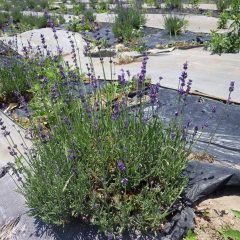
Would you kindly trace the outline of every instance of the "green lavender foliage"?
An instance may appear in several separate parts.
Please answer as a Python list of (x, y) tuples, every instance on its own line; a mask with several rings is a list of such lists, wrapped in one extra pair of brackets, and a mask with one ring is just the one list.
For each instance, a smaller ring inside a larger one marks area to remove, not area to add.
[(164, 18), (164, 26), (165, 28), (168, 32), (170, 36), (176, 36), (180, 34), (184, 29), (187, 25), (188, 23), (189, 22), (182, 17), (181, 17), (174, 15), (169, 15)]
[(117, 10), (117, 15), (115, 19), (115, 21), (113, 25), (112, 30), (115, 36), (122, 40), (127, 42), (131, 40), (133, 36), (133, 29), (138, 30), (141, 26), (145, 24), (146, 20), (145, 16), (142, 14), (142, 10), (133, 6), (128, 8), (123, 7), (119, 6)]
[[(173, 205), (177, 201), (187, 182), (187, 176), (182, 175), (187, 163), (190, 147), (189, 143), (184, 140), (184, 132), (180, 122), (175, 117), (168, 124), (155, 114), (154, 103), (150, 104), (148, 114), (156, 116), (148, 119), (145, 118), (144, 96), (140, 95), (138, 99), (139, 107), (131, 110), (127, 105), (126, 100), (134, 80), (130, 80), (125, 84), (108, 84), (101, 88), (97, 86), (92, 78), (93, 92), (89, 93), (84, 90), (84, 86), (76, 88), (76, 82), (83, 84), (84, 76), (67, 68), (59, 69), (60, 62), (54, 62), (50, 59), (46, 59), (41, 65), (31, 64), (31, 68), (38, 72), (39, 79), (31, 85), (34, 96), (31, 107), (33, 111), (32, 119), (36, 119), (35, 114), (46, 119), (48, 123), (47, 128), (43, 128), (39, 121), (33, 121), (32, 129), (37, 137), (34, 143), (34, 150), (26, 160), (27, 164), (22, 165), (24, 184), (20, 187), (33, 214), (46, 222), (59, 225), (66, 224), (76, 218), (91, 224), (97, 224), (102, 231), (119, 235), (125, 230), (159, 231), (159, 224), (164, 222)], [(142, 92), (145, 88), (144, 81), (138, 82), (137, 89)], [(115, 100), (118, 95), (125, 96), (117, 103)], [(38, 111), (43, 111), (40, 115)]]

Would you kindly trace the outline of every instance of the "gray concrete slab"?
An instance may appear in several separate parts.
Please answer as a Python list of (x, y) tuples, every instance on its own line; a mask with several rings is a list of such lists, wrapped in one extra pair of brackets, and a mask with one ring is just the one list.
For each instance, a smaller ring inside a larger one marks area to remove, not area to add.
[[(174, 50), (173, 52), (160, 54), (157, 56), (150, 56), (147, 65), (147, 74), (151, 77), (153, 82), (156, 83), (161, 75), (163, 77), (162, 84), (164, 86), (176, 89), (178, 86), (178, 78), (181, 73), (183, 63), (187, 61), (189, 65), (189, 78), (193, 80), (193, 90), (197, 90), (217, 97), (226, 99), (228, 95), (228, 89), (230, 81), (235, 81), (236, 85), (235, 90), (232, 95), (233, 100), (240, 102), (240, 54), (234, 54), (212, 55), (207, 51), (203, 50), (203, 48), (194, 48), (196, 49), (182, 50)], [(130, 70), (131, 74), (134, 75), (140, 72), (141, 64), (139, 61), (124, 65), (117, 65), (115, 70), (116, 74), (115, 78), (116, 78), (121, 69)], [(102, 69), (98, 59), (94, 59), (95, 70), (102, 75)], [(105, 71), (108, 79), (110, 76), (110, 68), (107, 60), (104, 61), (106, 66)]]
[(2, 134), (3, 132), (0, 128), (0, 170), (4, 165), (5, 167), (8, 162), (13, 162), (14, 158), (9, 154), (9, 150), (8, 148), (9, 146), (13, 146), (13, 141), (17, 146), (18, 150), (22, 153), (24, 153), (24, 149), (22, 148), (21, 144), (26, 144), (29, 148), (31, 145), (30, 141), (24, 138), (25, 136), (25, 131), (14, 123), (13, 121), (0, 111), (0, 118), (2, 119), (4, 123), (3, 125), (6, 126), (6, 130), (10, 132), (10, 137), (8, 136), (6, 140), (6, 137)]
[[(193, 32), (199, 32), (210, 33), (212, 29), (213, 30), (217, 30), (218, 23), (218, 18), (199, 15), (188, 14), (186, 15), (179, 15), (186, 18), (185, 19), (189, 22), (187, 27), (185, 29)], [(164, 29), (164, 17), (168, 14), (146, 14), (146, 16), (147, 20), (145, 25), (149, 27), (159, 28)], [(115, 16), (115, 14), (101, 13), (103, 14), (97, 14), (95, 19), (99, 22), (114, 22)], [(220, 31), (223, 32), (225, 31)]]
[[(199, 9), (210, 10), (217, 10), (217, 8), (216, 4), (212, 3), (201, 3), (198, 5)], [(190, 8), (193, 6), (190, 4), (183, 4), (183, 7), (186, 8)]]
[[(229, 82), (234, 80), (236, 83), (236, 89), (232, 96), (234, 101), (240, 101), (240, 54), (233, 54), (211, 55), (209, 51), (204, 51), (203, 48), (194, 48), (196, 49), (182, 50), (175, 50), (170, 53), (163, 53), (158, 56), (150, 56), (147, 69), (148, 73), (152, 78), (153, 83), (154, 82), (158, 81), (159, 76), (165, 77), (162, 83), (165, 86), (173, 88), (177, 88), (178, 84), (178, 78), (181, 72), (183, 62), (189, 61), (189, 76), (193, 81), (193, 89), (221, 98), (227, 98)], [(27, 45), (27, 40), (31, 38), (32, 45), (35, 46), (41, 44), (40, 33), (44, 34), (47, 40), (46, 41), (51, 50), (56, 51), (57, 47), (56, 41), (53, 36), (52, 30), (48, 28), (30, 31), (21, 34), (21, 39), (23, 45)], [(65, 60), (72, 64), (71, 48), (68, 37), (67, 31), (63, 30), (57, 31), (59, 39), (59, 45), (63, 47), (63, 53)], [(137, 74), (140, 70), (141, 62), (136, 62), (125, 65), (116, 65), (115, 70), (115, 79), (122, 68), (126, 70), (129, 69), (133, 75)], [(84, 72), (86, 68), (85, 64), (90, 60), (83, 55), (83, 49), (86, 44), (79, 33), (75, 34), (75, 35), (80, 54), (81, 64)], [(93, 58), (92, 60), (94, 64), (96, 74), (103, 78), (103, 72), (102, 67), (98, 58)], [(104, 58), (106, 77), (110, 79), (110, 73), (109, 58)], [(19, 42), (19, 51), (21, 54), (21, 45)], [(4, 40), (8, 40), (11, 38), (7, 38)]]
[[(212, 29), (213, 30), (217, 30), (218, 23), (218, 18), (205, 16), (203, 15), (199, 15), (189, 14), (183, 15), (177, 14), (180, 16), (184, 16), (186, 20), (190, 21), (188, 25), (185, 29), (191, 31), (195, 32), (199, 32), (210, 33)], [(164, 29), (164, 17), (168, 14), (146, 14), (147, 21), (145, 25), (149, 27), (159, 28)], [(114, 23), (116, 14), (110, 13), (99, 13), (94, 15), (96, 15), (96, 21), (101, 22), (107, 22)], [(27, 15), (32, 15), (41, 16), (45, 13), (41, 12), (24, 11), (23, 13)], [(72, 18), (75, 16), (68, 14), (61, 14), (65, 19), (67, 22)], [(223, 32), (227, 30), (222, 30), (219, 32)], [(51, 14), (54, 15), (59, 15), (57, 14)]]

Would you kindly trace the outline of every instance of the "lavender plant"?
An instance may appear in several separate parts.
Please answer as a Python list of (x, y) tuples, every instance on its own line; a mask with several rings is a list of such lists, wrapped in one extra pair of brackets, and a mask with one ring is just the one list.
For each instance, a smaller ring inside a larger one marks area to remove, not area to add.
[(188, 24), (188, 22), (184, 17), (180, 17), (176, 15), (166, 15), (164, 18), (164, 26), (165, 28), (168, 32), (170, 36), (176, 36), (182, 33)]
[[(192, 144), (199, 130), (196, 125), (191, 133), (187, 134), (191, 124), (183, 122), (182, 114), (185, 110), (185, 103), (191, 88), (192, 81), (187, 79), (187, 62), (183, 67), (183, 71), (179, 79), (179, 95), (177, 110), (170, 121), (164, 122), (157, 113), (160, 105), (159, 100), (160, 83), (156, 84), (146, 84), (147, 63), (148, 58), (145, 54), (139, 74), (132, 80), (130, 72), (122, 70), (118, 77), (118, 82), (114, 84), (101, 82), (89, 65), (87, 75), (82, 75), (81, 70), (77, 63), (77, 55), (73, 40), (70, 39), (73, 51), (73, 60), (76, 65), (76, 69), (72, 69), (68, 64), (62, 61), (60, 48), (57, 56), (52, 55), (48, 50), (44, 36), (41, 36), (43, 50), (39, 52), (35, 59), (30, 61), (31, 70), (36, 76), (34, 87), (35, 97), (33, 101), (41, 102), (40, 108), (44, 108), (47, 126), (40, 121), (33, 121), (32, 132), (34, 138), (33, 147), (30, 151), (24, 144), (25, 152), (22, 156), (17, 146), (9, 148), (10, 154), (17, 160), (21, 175), (17, 171), (20, 188), (33, 215), (48, 223), (64, 225), (75, 219), (92, 224), (97, 224), (103, 232), (119, 235), (126, 230), (133, 232), (137, 230), (143, 231), (161, 231), (161, 225), (172, 210), (173, 205), (177, 202), (187, 182), (187, 176), (183, 175), (191, 149)], [(129, 99), (133, 85), (135, 98), (137, 99), (137, 107), (129, 108)], [(11, 136), (0, 119), (1, 131), (11, 144)], [(144, 98), (147, 93), (149, 101), (146, 109)], [(26, 105), (26, 110), (32, 118), (37, 111), (30, 113)], [(53, 25), (54, 34), (57, 41), (58, 37)], [(234, 82), (230, 90), (229, 99), (234, 86)], [(84, 81), (88, 77), (88, 86)], [(25, 162), (19, 161), (24, 156)], [(39, 64), (32, 64), (35, 60)]]
[[(126, 72), (119, 75), (118, 87), (111, 92), (104, 93), (105, 87), (101, 88), (99, 79), (89, 72), (89, 80), (93, 91), (87, 92), (83, 84), (83, 80), (80, 75), (60, 64), (55, 64), (55, 74), (52, 80), (46, 73), (45, 64), (41, 64), (42, 71), (45, 75), (39, 74), (40, 85), (37, 96), (42, 96), (41, 100), (48, 122), (47, 128), (39, 122), (33, 126), (33, 131), (37, 138), (34, 142), (34, 155), (28, 155), (27, 164), (21, 166), (24, 182), (21, 189), (31, 210), (33, 215), (37, 216), (49, 223), (60, 224), (65, 224), (75, 218), (100, 226), (102, 231), (118, 234), (127, 229), (131, 231), (139, 230), (144, 231), (160, 231), (159, 226), (165, 219), (184, 188), (187, 180), (182, 174), (186, 166), (190, 143), (184, 139), (185, 129), (179, 125), (177, 119), (165, 124), (155, 113), (154, 107), (158, 102), (158, 93), (161, 85), (151, 85), (149, 91), (151, 111), (146, 115), (143, 101), (145, 87), (147, 56), (145, 56), (142, 67), (137, 79), (137, 98), (140, 106), (132, 111), (128, 107), (129, 84)], [(183, 97), (187, 92), (182, 83), (181, 88)], [(116, 100), (119, 95), (123, 97)]]
[(135, 6), (132, 6), (128, 8), (126, 8), (122, 6), (118, 6), (117, 10), (117, 15), (115, 21), (113, 25), (112, 30), (115, 36), (119, 38), (119, 40), (127, 42), (131, 41), (134, 36), (133, 32), (134, 28), (135, 30), (139, 30), (141, 26), (145, 24), (146, 20), (145, 16), (142, 13), (142, 9)]
[(30, 86), (26, 78), (25, 72), (24, 69), (25, 66), (16, 61), (11, 65), (13, 66), (7, 66), (3, 68), (0, 68), (0, 98), (10, 99), (14, 97), (14, 91), (18, 91), (22, 93), (27, 91), (30, 87)]
[(230, 1), (230, 9), (227, 13), (226, 11), (222, 13), (219, 25), (224, 25), (229, 19), (231, 22), (227, 33), (219, 33), (215, 31), (212, 31), (212, 40), (205, 47), (214, 53), (222, 54), (223, 53), (238, 53), (240, 50), (240, 22), (239, 17), (240, 5), (240, 1), (238, 0), (234, 0)]

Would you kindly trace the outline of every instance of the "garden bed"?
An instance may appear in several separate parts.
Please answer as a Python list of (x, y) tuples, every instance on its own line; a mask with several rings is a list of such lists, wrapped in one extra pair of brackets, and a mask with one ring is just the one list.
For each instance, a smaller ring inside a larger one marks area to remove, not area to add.
[[(181, 10), (175, 9), (159, 8), (151, 7), (153, 8), (149, 7), (148, 8), (144, 8), (144, 12), (147, 14), (167, 14), (171, 13), (180, 14), (190, 14), (199, 15), (203, 15), (211, 17), (219, 17), (220, 13), (220, 11), (216, 10), (199, 9), (189, 8), (182, 8)], [(108, 12), (111, 13), (115, 13), (115, 10), (112, 10)]]
[[(3, 150), (4, 161), (0, 170), (0, 187), (4, 197), (0, 197), (0, 209), (2, 213), (0, 220), (0, 238), (7, 238), (16, 234), (22, 239), (43, 237), (49, 239), (57, 237), (64, 238), (102, 239), (123, 237), (125, 239), (182, 239), (186, 234), (187, 230), (194, 227), (194, 207), (199, 201), (225, 186), (240, 186), (239, 153), (239, 129), (240, 107), (231, 101), (236, 83), (232, 80), (226, 89), (226, 101), (218, 101), (191, 93), (192, 80), (188, 78), (188, 63), (184, 62), (176, 91), (162, 87), (162, 77), (153, 85), (147, 75), (147, 67), (151, 59), (143, 52), (141, 68), (135, 76), (129, 71), (120, 70), (117, 81), (113, 81), (113, 59), (109, 58), (111, 81), (106, 81), (106, 76), (104, 60), (100, 55), (100, 63), (105, 80), (103, 81), (94, 68), (93, 59), (89, 58), (90, 45), (85, 46), (79, 34), (80, 48), (77, 44), (76, 35), (61, 30), (62, 35), (58, 35), (55, 26), (51, 24), (53, 36), (55, 51), (48, 49), (44, 35), (40, 35), (40, 46), (35, 56), (31, 43), (26, 49), (22, 45), (26, 59), (10, 68), (1, 69), (1, 94), (6, 104), (10, 101), (7, 93), (16, 97), (16, 101), (9, 104), (4, 111), (16, 116), (16, 122), (22, 117), (30, 120), (28, 133), (32, 141), (26, 142), (26, 132), (19, 129), (0, 111), (0, 132), (5, 137), (0, 139)], [(160, 34), (162, 30), (143, 27), (143, 36), (150, 35), (150, 39), (140, 38), (138, 43), (145, 44), (150, 43), (161, 48), (167, 45), (164, 38), (166, 33)], [(108, 48), (116, 44), (110, 25), (104, 23), (90, 38), (100, 51), (99, 40), (106, 38), (113, 41)], [(128, 47), (132, 48), (131, 27), (127, 33), (121, 32), (117, 35), (131, 43)], [(186, 32), (188, 39), (196, 38), (197, 44), (203, 44), (205, 35), (197, 36), (190, 32)], [(23, 196), (11, 192), (14, 188), (8, 173), (12, 175)], [(138, 20), (138, 28), (144, 20), (139, 17), (138, 12), (131, 10), (127, 15), (136, 14), (136, 18), (130, 20)], [(73, 62), (67, 62), (61, 45), (66, 47)], [(179, 37), (172, 43), (186, 47), (186, 42)], [(122, 15), (118, 22), (118, 26), (123, 27), (125, 10), (121, 9)], [(6, 164), (5, 152), (8, 152), (15, 159)], [(3, 58), (16, 56), (3, 48)], [(86, 71), (81, 67), (80, 58), (87, 60)], [(66, 33), (70, 44), (69, 49), (62, 37)], [(18, 202), (13, 212), (11, 204), (13, 198)], [(153, 42), (162, 37), (162, 42), (158, 43)], [(27, 210), (31, 213), (31, 217), (24, 214)], [(51, 39), (47, 38), (51, 47)], [(87, 55), (83, 57), (83, 49)], [(43, 234), (43, 229), (49, 230)], [(29, 33), (32, 40), (34, 35)], [(5, 145), (2, 140), (7, 140)]]
[[(188, 170), (191, 175), (190, 181), (179, 203), (173, 207), (173, 212), (168, 219), (168, 222), (163, 226), (164, 232), (157, 238), (176, 240), (181, 240), (186, 233), (187, 229), (194, 227), (194, 213), (195, 205), (204, 198), (208, 198), (213, 192), (220, 191), (225, 186), (240, 186), (240, 181), (239, 162), (238, 150), (239, 148), (236, 138), (240, 137), (236, 130), (237, 123), (235, 120), (239, 118), (239, 106), (230, 106), (231, 112), (222, 122), (223, 128), (218, 130), (217, 136), (222, 135), (222, 139), (212, 143), (208, 149), (210, 153), (216, 156), (216, 163), (209, 163), (202, 161), (192, 161), (189, 163)], [(109, 239), (105, 235), (100, 232), (97, 226), (91, 226), (83, 222), (73, 222), (63, 228), (45, 224), (38, 219), (26, 216), (24, 213), (27, 209), (20, 207), (24, 204), (24, 200), (16, 193), (9, 195), (8, 190), (14, 188), (12, 181), (8, 175), (2, 175), (0, 179), (0, 185), (4, 195), (9, 197), (4, 198), (0, 198), (0, 205), (7, 203), (3, 216), (6, 217), (0, 221), (6, 224), (0, 226), (0, 234), (12, 235), (17, 231), (22, 240), (30, 238), (37, 239), (45, 238), (50, 240), (56, 238), (65, 239), (71, 236), (72, 238), (97, 239)], [(192, 96), (188, 101), (193, 103), (189, 105), (190, 108), (188, 112), (194, 117), (197, 122), (201, 122), (202, 117), (202, 107), (204, 104), (205, 115), (211, 115), (211, 106), (215, 104), (218, 110), (218, 114), (220, 117), (226, 105), (218, 101), (205, 99), (199, 102), (199, 96)], [(161, 101), (163, 118), (169, 119), (175, 106), (175, 102), (176, 92), (172, 90), (161, 89), (160, 96)], [(142, 236), (139, 232), (134, 235), (129, 235), (126, 233), (123, 239), (156, 239), (156, 237), (150, 233)], [(11, 203), (12, 196), (18, 203), (18, 208), (13, 213)], [(200, 140), (199, 145), (200, 149), (204, 149), (208, 143)], [(214, 128), (214, 120), (209, 123), (210, 128)], [(234, 195), (236, 192), (234, 191), (230, 194)], [(223, 143), (228, 141), (228, 144)], [(17, 218), (16, 214), (20, 215)], [(23, 231), (23, 226), (26, 226)]]
[[(190, 31), (186, 31), (176, 37), (174, 36), (171, 37), (166, 30), (157, 28), (149, 27), (144, 26), (142, 31), (143, 37), (139, 37), (139, 42), (144, 45), (145, 45), (147, 49), (159, 48), (163, 48), (167, 46), (176, 46), (180, 48), (183, 47), (183, 48), (192, 47), (196, 47), (203, 46), (204, 42), (207, 42), (211, 40), (210, 34), (206, 33), (195, 33)], [(85, 39), (93, 43), (97, 33), (99, 38), (106, 38), (108, 37), (109, 41), (108, 42), (110, 46), (108, 47), (112, 47), (118, 43), (119, 41), (112, 32), (112, 23), (98, 23), (99, 30), (92, 32), (87, 32), (83, 35)], [(129, 44), (126, 44), (127, 47), (133, 47)], [(109, 32), (107, 37), (105, 32)]]

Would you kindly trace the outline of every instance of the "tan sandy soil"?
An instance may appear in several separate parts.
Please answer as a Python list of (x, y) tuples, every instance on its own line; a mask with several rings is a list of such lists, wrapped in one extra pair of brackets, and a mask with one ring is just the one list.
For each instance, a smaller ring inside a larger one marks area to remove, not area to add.
[(226, 228), (229, 228), (240, 231), (240, 219), (236, 218), (232, 210), (240, 211), (240, 195), (228, 195), (229, 194), (233, 194), (235, 193), (226, 192), (227, 195), (224, 196), (211, 198), (204, 201), (199, 204), (196, 209), (196, 216), (195, 220), (196, 224), (194, 231), (197, 235), (197, 240), (223, 240), (224, 238), (219, 234), (219, 230)]

